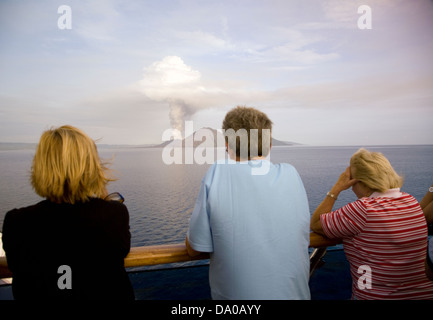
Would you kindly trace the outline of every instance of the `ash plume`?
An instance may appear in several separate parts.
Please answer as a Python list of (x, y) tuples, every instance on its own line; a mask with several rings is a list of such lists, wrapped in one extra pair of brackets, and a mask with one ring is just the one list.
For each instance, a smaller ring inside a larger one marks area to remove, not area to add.
[(148, 67), (144, 69), (143, 79), (140, 82), (141, 90), (146, 96), (153, 100), (158, 101), (167, 102), (169, 106), (169, 113), (170, 123), (173, 129), (178, 129), (183, 135), (184, 129), (184, 122), (194, 114), (199, 108), (196, 102), (196, 97), (202, 90), (199, 81), (201, 76), (200, 72), (193, 69), (185, 64), (182, 59), (176, 56), (169, 56), (159, 61), (155, 62)]

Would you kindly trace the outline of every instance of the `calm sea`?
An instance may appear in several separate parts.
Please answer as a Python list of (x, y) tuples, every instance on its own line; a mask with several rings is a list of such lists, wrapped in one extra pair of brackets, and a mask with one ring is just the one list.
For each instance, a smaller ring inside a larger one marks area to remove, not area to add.
[[(196, 164), (166, 165), (162, 160), (162, 149), (152, 148), (117, 147), (105, 147), (99, 149), (102, 159), (112, 159), (111, 169), (118, 180), (109, 184), (109, 192), (118, 191), (124, 195), (129, 212), (133, 246), (151, 245), (183, 242), (188, 226), (188, 221), (197, 196), (202, 178), (209, 166)], [(340, 174), (348, 165), (351, 156), (359, 147), (325, 147), (291, 146), (289, 147), (273, 147), (270, 160), (275, 163), (285, 162), (294, 165), (303, 180), (309, 199), (310, 211), (313, 212), (337, 179)], [(2, 225), (4, 216), (8, 210), (33, 204), (41, 200), (33, 191), (29, 183), (29, 172), (34, 151), (32, 147), (26, 146), (22, 149), (0, 147), (0, 226)], [(402, 190), (411, 194), (420, 201), (433, 181), (433, 145), (425, 146), (382, 146), (366, 147), (371, 150), (382, 152), (390, 161), (398, 173), (404, 175), (405, 181)], [(349, 202), (356, 198), (350, 189), (341, 194), (334, 208)]]

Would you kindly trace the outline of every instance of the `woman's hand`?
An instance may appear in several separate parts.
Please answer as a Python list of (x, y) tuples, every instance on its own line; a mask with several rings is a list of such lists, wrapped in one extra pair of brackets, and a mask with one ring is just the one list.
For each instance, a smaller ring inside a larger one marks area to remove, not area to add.
[(351, 179), (351, 174), (350, 167), (347, 167), (345, 171), (341, 174), (339, 178), (333, 187), (330, 192), (336, 196), (342, 191), (346, 190), (351, 187), (357, 182), (359, 182), (355, 179)]

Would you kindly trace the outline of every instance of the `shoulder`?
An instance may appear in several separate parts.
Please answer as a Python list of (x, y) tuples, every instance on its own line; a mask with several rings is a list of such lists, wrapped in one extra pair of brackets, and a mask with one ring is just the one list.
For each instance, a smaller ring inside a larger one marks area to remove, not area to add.
[(301, 181), (301, 178), (296, 168), (292, 165), (288, 163), (279, 163), (277, 164), (272, 164), (273, 171), (276, 175), (285, 179), (289, 182)]
[(368, 219), (367, 216), (367, 211), (363, 201), (360, 199), (351, 202), (336, 210), (325, 214), (320, 215), (320, 219), (325, 235), (331, 238), (342, 238), (351, 237), (362, 232), (366, 225)]
[(347, 204), (327, 214), (321, 215), (321, 218), (326, 219), (347, 219), (353, 222), (357, 222), (359, 224), (364, 224), (367, 219), (369, 208), (368, 198), (361, 198)]
[(13, 209), (7, 212), (4, 218), (2, 228), (3, 236), (3, 241), (6, 243), (5, 248), (15, 242), (25, 241), (26, 237), (31, 237), (31, 233), (40, 229), (40, 227), (44, 227), (47, 225), (44, 216), (48, 210), (47, 207), (51, 203), (47, 199), (36, 204), (25, 207)]
[(416, 198), (409, 194), (405, 192), (401, 192), (402, 196), (401, 197), (402, 200), (407, 202), (408, 203), (415, 203), (419, 204), (419, 203), (416, 199)]
[(89, 210), (96, 212), (101, 212), (108, 215), (108, 214), (113, 215), (128, 215), (128, 210), (125, 204), (115, 201), (109, 201), (98, 198), (94, 198), (82, 204), (82, 206), (86, 207), (86, 211)]
[(414, 206), (418, 206), (418, 201), (411, 195), (407, 193), (401, 192), (401, 196), (395, 197), (377, 197), (367, 198), (369, 197), (359, 199), (358, 201), (367, 207), (374, 207), (378, 206), (385, 207), (393, 207), (391, 208), (399, 207)]
[(26, 216), (30, 214), (33, 215), (38, 213), (39, 212), (43, 212), (45, 207), (46, 208), (49, 204), (50, 203), (48, 200), (44, 200), (36, 204), (25, 207), (17, 208), (15, 208), (7, 212), (4, 219), (6, 223), (6, 221), (14, 220), (19, 219)]
[(212, 181), (215, 176), (230, 169), (230, 164), (234, 164), (232, 162), (228, 162), (225, 160), (218, 160), (212, 164), (207, 171), (202, 180), (202, 182), (206, 183), (207, 182)]
[(9, 213), (6, 214), (13, 213), (15, 214), (29, 212), (33, 211), (37, 211), (45, 207), (50, 204), (50, 201), (46, 200), (43, 200), (35, 204), (23, 207), (17, 208), (15, 208), (7, 212)]
[(365, 197), (366, 198), (361, 198), (347, 204), (341, 208), (344, 211), (351, 213), (367, 213), (368, 209), (372, 204), (375, 201), (371, 201), (372, 199)]
[(118, 201), (112, 201), (106, 200), (99, 198), (93, 198), (84, 204), (88, 204), (94, 206), (108, 208), (117, 209), (126, 208), (126, 206), (122, 203)]
[(292, 173), (298, 174), (298, 173), (295, 167), (292, 165), (288, 163), (279, 163), (275, 164), (272, 164), (272, 165), (275, 169), (280, 170), (284, 172), (290, 173), (294, 174)]

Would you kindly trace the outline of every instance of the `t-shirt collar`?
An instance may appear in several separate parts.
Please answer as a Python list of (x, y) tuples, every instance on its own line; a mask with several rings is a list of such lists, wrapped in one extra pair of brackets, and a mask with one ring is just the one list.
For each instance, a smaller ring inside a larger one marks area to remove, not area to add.
[(392, 188), (394, 189), (390, 189), (384, 192), (374, 192), (368, 197), (371, 198), (384, 197), (393, 198), (397, 198), (401, 196), (403, 194), (400, 192), (400, 188)]

